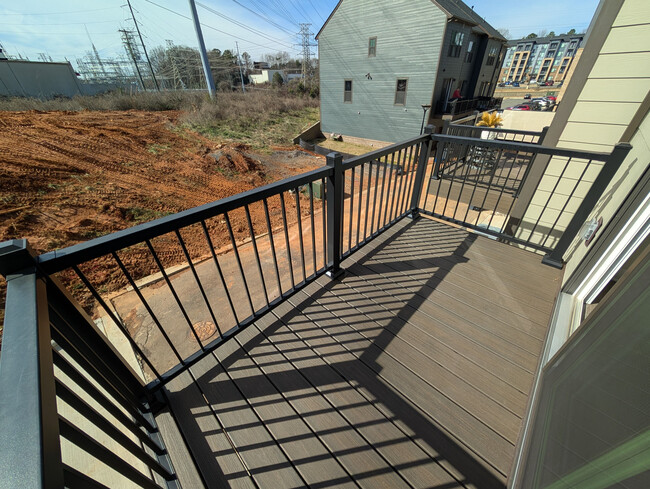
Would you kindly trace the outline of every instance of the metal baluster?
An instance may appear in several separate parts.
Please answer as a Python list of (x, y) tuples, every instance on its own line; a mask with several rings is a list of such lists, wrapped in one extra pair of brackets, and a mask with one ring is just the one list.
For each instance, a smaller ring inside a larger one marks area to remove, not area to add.
[[(209, 246), (213, 260), (215, 265), (221, 282), (223, 287), (230, 307), (234, 318), (236, 323), (239, 324), (240, 322), (233, 303), (232, 299), (219, 263), (214, 246), (212, 241), (205, 221), (201, 221), (202, 229), (203, 227), (204, 234)], [(221, 332), (219, 329), (219, 333), (221, 336)]]
[(115, 251), (114, 250), (111, 254), (129, 283), (145, 308), (151, 317), (154, 323), (170, 347), (180, 364), (185, 365), (183, 360), (159, 321), (157, 317), (143, 296), (135, 282)]
[(397, 184), (399, 179), (401, 182), (401, 178), (399, 178), (403, 172), (403, 166), (406, 156), (407, 152), (406, 148), (404, 151), (400, 151), (398, 154), (397, 162), (396, 166), (393, 166), (395, 160), (391, 160), (392, 168), (394, 174), (392, 195), (388, 215), (388, 223), (392, 223), (394, 220), (394, 212), (396, 211), (395, 204), (396, 200), (398, 200), (397, 195)]
[(374, 235), (375, 214), (377, 205), (377, 197), (379, 186), (379, 180), (378, 182), (380, 171), (380, 167), (381, 161), (377, 159), (377, 166), (374, 191), (373, 202), (371, 221), (370, 236)]
[(363, 190), (363, 184), (365, 164), (364, 162), (361, 166), (359, 184), (358, 212), (357, 219), (357, 224), (356, 245), (358, 248), (360, 240), (359, 242), (360, 231), (362, 202), (363, 200), (362, 196)]
[(286, 209), (284, 197), (283, 193), (280, 193), (279, 195), (281, 203), (281, 207), (284, 229), (287, 256), (289, 268), (291, 284), (293, 289), (295, 289), (295, 283), (291, 253), (290, 243), (289, 239), (288, 230), (288, 225), (286, 213)]
[(251, 315), (255, 315), (255, 309), (253, 305), (249, 287), (246, 278), (238, 250), (235, 240), (234, 235), (229, 217), (227, 213), (224, 213), (224, 217), (226, 222), (227, 228), (233, 249), (241, 276), (246, 290), (247, 297), (251, 311)]
[(348, 252), (351, 251), (352, 235), (352, 225), (353, 219), (354, 199), (355, 177), (355, 170), (354, 166), (351, 170), (351, 187), (349, 203), (350, 212), (349, 213), (349, 218), (348, 241)]
[(265, 301), (267, 306), (269, 306), (269, 299), (266, 285), (260, 259), (259, 252), (256, 241), (255, 234), (252, 222), (248, 205), (244, 206), (248, 226), (250, 231), (251, 239), (256, 259), (258, 270), (260, 277), (264, 295)]
[(377, 227), (377, 231), (379, 231), (381, 227), (382, 220), (381, 215), (382, 217), (382, 212), (385, 208), (387, 206), (385, 194), (384, 195), (386, 184), (386, 177), (388, 169), (388, 154), (384, 158), (384, 169), (382, 177), (382, 185), (380, 195), (380, 203), (378, 213)]
[(303, 235), (302, 222), (299, 193), (299, 189), (297, 187), (294, 191), (295, 195), (296, 205), (297, 219), (299, 238), (301, 263), (302, 265), (302, 270), (303, 282), (306, 283), (306, 266)]
[(128, 332), (125, 326), (117, 316), (116, 316), (86, 277), (75, 264), (72, 268), (82, 281), (86, 287), (122, 333), (138, 356), (144, 361), (151, 370), (157, 379), (161, 381), (161, 376), (148, 358), (143, 352)]
[(265, 214), (266, 223), (268, 232), (270, 247), (272, 254), (274, 267), (278, 286), (279, 296), (281, 297), (283, 293), (278, 264), (276, 252), (273, 235), (273, 230), (271, 224), (269, 212), (267, 199), (263, 198), (263, 203)]
[(160, 271), (178, 306), (187, 323), (202, 351), (204, 351), (204, 346), (194, 328), (192, 323), (173, 286), (158, 256), (149, 240), (144, 240), (151, 253), (157, 266)]
[(369, 213), (369, 203), (371, 190), (372, 176), (372, 170), (373, 162), (372, 159), (369, 163), (368, 180), (368, 185), (366, 199), (366, 210), (364, 218), (364, 231), (362, 243), (366, 241), (368, 236), (367, 233), (367, 229)]
[(323, 268), (327, 268), (327, 246), (328, 241), (327, 230), (327, 220), (326, 213), (327, 209), (325, 193), (326, 189), (326, 180), (323, 178), (321, 181), (321, 196), (322, 218), (322, 230), (323, 240), (322, 239), (323, 246)]
[(312, 254), (314, 275), (315, 277), (317, 273), (316, 256), (315, 226), (314, 211), (313, 186), (313, 183), (309, 181), (310, 209), (310, 221), (311, 227), (312, 249)]
[(187, 260), (191, 271), (194, 277), (203, 299), (209, 312), (211, 318), (213, 322), (216, 327), (217, 331), (221, 331), (215, 314), (209, 301), (207, 295), (198, 275), (183, 239), (181, 235), (179, 230), (176, 230), (175, 233), (183, 252), (183, 253)]

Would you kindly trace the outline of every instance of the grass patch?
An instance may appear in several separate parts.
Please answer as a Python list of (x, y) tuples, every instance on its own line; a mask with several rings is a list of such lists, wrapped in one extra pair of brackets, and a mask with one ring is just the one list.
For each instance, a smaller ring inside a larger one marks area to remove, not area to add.
[(126, 220), (132, 220), (137, 223), (148, 222), (171, 214), (171, 212), (163, 212), (144, 208), (140, 207), (132, 207), (127, 210), (126, 215)]

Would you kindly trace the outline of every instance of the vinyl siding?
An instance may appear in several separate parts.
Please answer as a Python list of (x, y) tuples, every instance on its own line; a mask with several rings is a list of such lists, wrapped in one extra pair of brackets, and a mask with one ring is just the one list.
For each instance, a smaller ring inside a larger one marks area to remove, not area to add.
[[(431, 103), (441, 46), (447, 19), (446, 15), (429, 0), (343, 0), (319, 36), (320, 81), (321, 85), (321, 128), (325, 132), (389, 142), (404, 140), (419, 134), (423, 114), (421, 105)], [(394, 105), (397, 78), (409, 79), (405, 105)], [(343, 103), (343, 88), (345, 79), (353, 80), (352, 103)], [(377, 37), (376, 57), (368, 57), (369, 37)], [(369, 73), (372, 79), (365, 77)]]
[[(650, 90), (650, 10), (648, 0), (626, 0), (617, 17), (560, 136), (556, 146), (590, 151), (611, 152), (622, 136)], [(595, 212), (594, 216), (603, 216), (605, 226), (648, 165), (647, 141), (643, 135), (636, 135), (631, 143), (637, 145), (622, 166)], [(561, 193), (551, 201), (540, 218), (540, 212), (548, 198), (548, 189), (565, 163), (561, 159), (552, 159), (524, 216), (523, 225), (519, 235), (527, 238), (532, 224), (539, 218), (541, 222), (553, 224), (567, 199)], [(598, 163), (583, 178), (583, 183), (562, 213), (559, 223), (568, 223), (602, 166)], [(565, 281), (569, 278), (572, 272), (589, 249), (576, 240), (565, 257), (567, 263)], [(646, 120), (644, 124), (646, 128), (650, 123)]]

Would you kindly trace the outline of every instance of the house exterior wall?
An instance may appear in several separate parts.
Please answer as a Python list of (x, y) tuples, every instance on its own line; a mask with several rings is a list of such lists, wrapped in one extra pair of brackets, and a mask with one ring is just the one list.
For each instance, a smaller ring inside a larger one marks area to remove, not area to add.
[(72, 68), (69, 63), (51, 63), (16, 60), (5, 60), (0, 62), (0, 95), (8, 96), (50, 98), (56, 96), (62, 96), (71, 97), (81, 94), (81, 86)]
[[(421, 105), (431, 103), (435, 77), (438, 67), (440, 51), (448, 17), (429, 0), (380, 0), (372, 2), (365, 0), (343, 0), (319, 36), (321, 115), (321, 125), (324, 132), (389, 142), (404, 140), (419, 134), (423, 115)], [(405, 105), (394, 105), (397, 79), (408, 79)], [(344, 102), (344, 80), (352, 80), (352, 102)], [(370, 37), (377, 37), (376, 56), (367, 55)]]
[[(588, 74), (580, 87), (575, 87), (578, 96), (572, 99), (569, 88), (564, 103), (556, 113), (555, 123), (547, 135), (546, 145), (593, 151), (610, 152), (629, 130), (630, 124), (650, 93), (650, 4), (645, 0), (625, 0), (607, 33), (605, 40), (596, 53), (590, 52), (591, 45), (587, 44), (576, 69), (576, 77), (583, 70)], [(636, 133), (629, 135), (632, 145), (637, 145), (624, 162), (594, 212), (606, 225), (649, 164), (648, 142), (649, 138), (649, 123), (646, 117)], [(537, 220), (564, 165), (564, 160), (558, 158), (550, 160), (523, 218), (523, 227)], [(558, 219), (562, 230), (567, 225), (603, 165), (594, 163), (582, 178), (582, 183)], [(565, 282), (589, 249), (576, 240), (567, 252)], [(558, 216), (568, 195), (560, 192), (541, 215), (541, 223), (551, 225)], [(584, 167), (582, 162), (574, 161), (571, 170), (564, 174), (558, 189), (572, 188)]]

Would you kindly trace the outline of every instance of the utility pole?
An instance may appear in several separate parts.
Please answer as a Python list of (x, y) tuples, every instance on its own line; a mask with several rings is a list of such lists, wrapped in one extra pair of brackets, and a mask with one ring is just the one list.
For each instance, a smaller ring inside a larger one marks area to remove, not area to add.
[(214, 81), (210, 67), (199, 20), (194, 0), (189, 0), (191, 11), (200, 51), (206, 82), (211, 99), (216, 99), (216, 91)]
[(236, 40), (237, 55), (241, 81), (243, 94), (244, 92), (245, 94), (245, 87), (244, 82), (240, 55), (239, 50), (238, 43)]
[(157, 90), (160, 91), (160, 88), (157, 80), (150, 60), (143, 39), (137, 22), (131, 5), (130, 0), (126, 0), (129, 7), (133, 21), (135, 25), (146, 59), (150, 69), (153, 80)]

